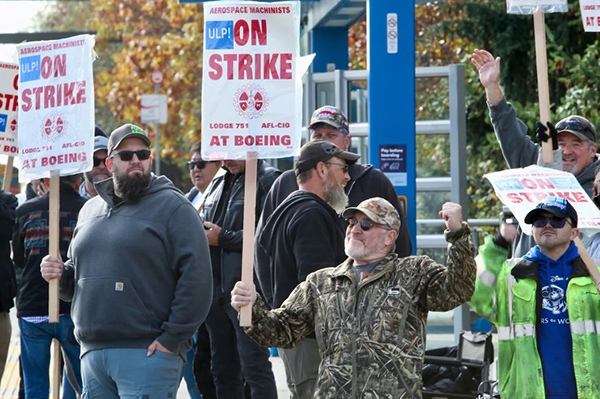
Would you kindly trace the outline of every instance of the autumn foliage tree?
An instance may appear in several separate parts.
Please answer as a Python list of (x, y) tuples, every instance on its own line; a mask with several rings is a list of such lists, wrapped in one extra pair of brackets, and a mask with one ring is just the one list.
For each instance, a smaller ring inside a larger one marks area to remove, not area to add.
[[(110, 112), (97, 115), (97, 120), (105, 130), (109, 131), (124, 123), (135, 123), (140, 125), (140, 103), (142, 94), (155, 94), (155, 89), (149, 75), (155, 70), (164, 72), (164, 80), (159, 92), (168, 96), (168, 123), (160, 126), (160, 137), (161, 159), (174, 167), (181, 167), (192, 143), (201, 138), (201, 98), (203, 30), (203, 9), (201, 4), (178, 4), (177, 0), (93, 0), (87, 3), (57, 2), (53, 11), (44, 16), (45, 26), (58, 30), (89, 30), (97, 32), (95, 50), (98, 55), (95, 67), (95, 78), (96, 103), (99, 109), (106, 108)], [(152, 137), (155, 133), (153, 123), (144, 126)]]

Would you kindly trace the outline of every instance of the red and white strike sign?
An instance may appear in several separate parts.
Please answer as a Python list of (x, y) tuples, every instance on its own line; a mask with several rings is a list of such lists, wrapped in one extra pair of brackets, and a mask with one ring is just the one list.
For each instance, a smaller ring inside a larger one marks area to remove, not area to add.
[(152, 82), (156, 85), (158, 85), (162, 84), (164, 76), (163, 72), (159, 71), (160, 70), (156, 70), (152, 72), (151, 77)]

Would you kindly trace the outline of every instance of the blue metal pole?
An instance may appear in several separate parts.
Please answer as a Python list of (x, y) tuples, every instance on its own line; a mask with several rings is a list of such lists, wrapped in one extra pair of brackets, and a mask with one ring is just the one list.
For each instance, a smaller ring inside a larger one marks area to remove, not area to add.
[(415, 144), (415, 64), (414, 3), (410, 1), (386, 0), (367, 0), (368, 64), (369, 79), (368, 83), (369, 95), (368, 113), (369, 123), (369, 161), (376, 167), (380, 168), (390, 179), (394, 185), (398, 194), (406, 197), (406, 218), (414, 249), (416, 249), (416, 167)]

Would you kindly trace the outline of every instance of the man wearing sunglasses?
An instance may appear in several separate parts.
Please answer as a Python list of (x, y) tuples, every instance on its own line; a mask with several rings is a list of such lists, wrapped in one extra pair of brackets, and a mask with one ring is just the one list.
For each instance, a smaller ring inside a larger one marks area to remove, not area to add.
[[(505, 159), (510, 168), (522, 168), (538, 163), (540, 149), (540, 145), (533, 142), (527, 134), (528, 128), (517, 116), (515, 109), (505, 98), (499, 83), (500, 73), (500, 57), (494, 58), (492, 54), (484, 50), (475, 50), (472, 57), (472, 62), (478, 70), (480, 80), (485, 89), (490, 113), (490, 118)], [(597, 135), (594, 126), (583, 116), (571, 115), (561, 120), (556, 124), (556, 128), (550, 125), (551, 137), (558, 136), (553, 141), (555, 163), (562, 164), (562, 170), (573, 173), (581, 185), (591, 197), (593, 186), (595, 171), (600, 165), (600, 159), (596, 153), (597, 147)], [(522, 256), (535, 244), (531, 237), (522, 235), (516, 239), (513, 246), (515, 256)], [(538, 127), (538, 137), (545, 141), (549, 138), (543, 125)]]
[[(343, 151), (330, 141), (314, 140), (304, 145), (295, 161), (294, 169), (299, 188), (288, 196), (275, 210), (268, 219), (256, 240), (256, 245), (260, 245), (269, 257), (270, 279), (266, 279), (264, 275), (260, 275), (260, 287), (269, 287), (265, 294), (266, 303), (272, 308), (278, 308), (299, 283), (303, 281), (311, 272), (343, 262), (346, 258), (344, 251), (344, 228), (338, 215), (346, 208), (348, 200), (343, 188), (350, 179), (348, 172), (348, 167), (359, 159), (359, 155)], [(301, 399), (313, 398), (313, 389), (318, 376), (320, 356), (315, 336), (312, 334), (291, 349), (283, 349), (279, 352), (284, 363), (289, 387), (293, 398)]]
[(378, 397), (413, 398), (422, 396), (422, 371), (424, 353), (427, 316), (429, 311), (448, 311), (470, 299), (474, 288), (476, 269), (470, 229), (462, 219), (461, 205), (446, 202), (439, 213), (446, 225), (445, 237), (449, 243), (447, 266), (438, 264), (427, 256), (413, 256), (401, 258), (393, 251), (400, 224), (400, 218), (396, 209), (384, 198), (374, 197), (342, 212), (348, 223), (345, 238), (345, 249), (348, 259), (336, 267), (325, 268), (309, 274), (292, 292), (279, 308), (270, 311), (263, 299), (242, 282), (238, 282), (232, 292), (232, 306), (239, 311), (241, 306), (252, 305), (253, 325), (245, 331), (261, 345), (290, 348), (312, 333), (316, 333), (321, 355), (319, 374), (314, 393), (315, 398), (325, 397), (332, 386), (336, 389), (336, 399), (362, 398), (369, 391), (377, 393)]
[(79, 188), (79, 194), (86, 199), (90, 199), (98, 194), (97, 193), (93, 183), (95, 183), (108, 178), (112, 176), (111, 172), (107, 169), (105, 162), (107, 155), (108, 139), (100, 127), (96, 126), (95, 131), (94, 144), (93, 163), (92, 170), (84, 173), (85, 180), (83, 185), (82, 183)]
[(90, 398), (140, 397), (162, 399), (176, 396), (186, 353), (191, 346), (191, 337), (207, 315), (212, 293), (208, 245), (199, 214), (167, 177), (151, 175), (150, 140), (145, 131), (134, 125), (126, 124), (113, 131), (108, 140), (106, 166), (113, 176), (96, 184), (98, 195), (87, 202), (81, 211), (68, 254), (69, 260), (63, 264), (62, 259), (48, 256), (43, 259), (40, 271), (45, 280), (60, 278), (60, 297), (72, 302), (72, 313), (75, 326), (75, 335), (81, 346), (81, 362), (84, 390)]
[(200, 204), (204, 193), (215, 176), (222, 166), (222, 161), (206, 161), (202, 159), (201, 152), (201, 142), (199, 141), (194, 143), (190, 151), (191, 159), (186, 164), (190, 173), (191, 180), (194, 185), (195, 186), (185, 195), (197, 209)]
[(476, 289), (469, 304), (477, 313), (495, 323), (498, 331), (498, 358), (499, 384), (502, 397), (513, 398), (596, 398), (600, 389), (600, 365), (597, 360), (600, 347), (597, 330), (600, 325), (600, 298), (573, 241), (579, 232), (577, 212), (565, 198), (548, 197), (525, 216), (525, 223), (532, 225), (532, 234), (537, 244), (524, 257), (507, 259), (509, 244), (518, 234), (513, 226), (503, 224), (493, 239), (488, 236), (480, 251), (485, 269), (477, 279)]

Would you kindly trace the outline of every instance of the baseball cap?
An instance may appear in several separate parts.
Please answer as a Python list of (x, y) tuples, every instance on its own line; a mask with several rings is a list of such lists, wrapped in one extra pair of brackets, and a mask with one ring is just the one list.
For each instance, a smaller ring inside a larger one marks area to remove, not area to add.
[(108, 151), (108, 157), (110, 157), (114, 151), (124, 139), (131, 138), (139, 138), (143, 140), (149, 148), (151, 144), (151, 142), (144, 130), (137, 126), (132, 124), (125, 124), (112, 132), (109, 138), (107, 147)]
[(545, 200), (537, 204), (535, 208), (528, 213), (525, 218), (525, 223), (532, 224), (538, 214), (545, 211), (548, 212), (554, 216), (561, 218), (565, 218), (570, 217), (573, 222), (573, 227), (577, 227), (578, 218), (576, 210), (574, 208), (566, 199), (552, 196), (548, 196)]
[(319, 108), (313, 112), (308, 129), (314, 129), (315, 125), (322, 123), (326, 124), (334, 128), (339, 131), (345, 135), (349, 135), (349, 124), (347, 118), (339, 108), (331, 106), (324, 106)]
[(559, 121), (556, 125), (556, 129), (559, 134), (563, 132), (569, 132), (575, 135), (581, 140), (590, 140), (595, 143), (597, 139), (596, 131), (594, 127), (586, 118), (579, 116), (575, 115), (571, 115)]
[(108, 146), (108, 138), (104, 136), (95, 136), (94, 139), (94, 152), (98, 151), (99, 150), (107, 150)]
[(333, 157), (338, 157), (346, 160), (350, 164), (355, 163), (360, 157), (360, 155), (341, 150), (341, 149), (331, 142), (320, 140), (314, 140), (307, 143), (301, 148), (299, 156), (295, 159), (294, 166), (296, 176), (315, 167), (320, 162), (325, 162)]
[(348, 218), (352, 216), (357, 212), (361, 212), (372, 221), (378, 224), (387, 226), (398, 233), (401, 223), (398, 211), (385, 199), (380, 197), (374, 197), (362, 201), (358, 206), (346, 208), (342, 214), (343, 218)]

